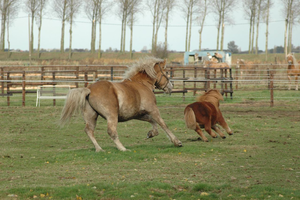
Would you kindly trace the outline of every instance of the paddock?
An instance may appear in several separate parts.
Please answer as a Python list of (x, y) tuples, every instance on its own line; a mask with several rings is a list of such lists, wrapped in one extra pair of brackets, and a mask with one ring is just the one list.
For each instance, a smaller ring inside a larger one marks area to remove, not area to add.
[[(186, 128), (183, 118), (183, 112), (186, 105), (194, 101), (196, 96), (203, 91), (188, 91), (183, 102), (183, 93), (175, 93), (171, 95), (157, 94), (157, 103), (161, 114), (169, 128), (183, 142), (183, 147), (177, 148), (167, 141), (162, 129), (159, 129), (159, 136), (146, 140), (147, 133), (151, 127), (148, 123), (135, 120), (118, 124), (119, 136), (130, 152), (119, 152), (106, 133), (106, 122), (102, 119), (98, 119), (95, 136), (106, 152), (96, 153), (88, 137), (83, 133), (84, 123), (81, 116), (74, 117), (69, 125), (64, 128), (58, 127), (57, 123), (64, 101), (56, 99), (56, 106), (53, 106), (53, 100), (43, 100), (40, 107), (36, 107), (36, 93), (26, 93), (26, 106), (22, 106), (22, 93), (14, 93), (10, 98), (10, 106), (7, 106), (7, 96), (0, 97), (0, 147), (0, 199), (7, 199), (299, 199), (300, 175), (299, 158), (300, 124), (299, 91), (289, 90), (284, 68), (270, 68), (275, 71), (273, 80), (274, 106), (270, 107), (270, 81), (267, 77), (267, 68), (258, 69), (256, 75), (237, 81), (233, 75), (233, 98), (224, 97), (224, 102), (220, 102), (220, 108), (234, 134), (224, 140), (219, 137), (214, 139), (210, 138), (208, 144), (197, 140), (198, 136), (193, 131)], [(182, 89), (182, 82), (174, 81), (175, 89)], [(175, 78), (184, 72), (175, 71)], [(221, 81), (217, 81), (216, 87), (221, 88)], [(200, 83), (198, 88), (203, 87), (204, 83)], [(202, 77), (200, 71), (197, 78)], [(195, 83), (190, 83), (192, 88)]]

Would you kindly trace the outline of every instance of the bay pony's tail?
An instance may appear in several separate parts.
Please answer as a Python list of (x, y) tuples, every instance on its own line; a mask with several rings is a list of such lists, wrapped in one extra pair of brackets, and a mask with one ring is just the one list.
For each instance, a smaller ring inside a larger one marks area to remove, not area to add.
[(74, 114), (80, 110), (81, 111), (85, 110), (86, 100), (87, 102), (86, 98), (90, 93), (91, 92), (90, 89), (86, 88), (75, 88), (77, 89), (73, 89), (68, 92), (64, 107), (63, 108), (59, 122), (59, 124), (63, 126), (64, 125), (69, 121)]
[(185, 123), (187, 127), (188, 128), (194, 130), (196, 130), (196, 124), (197, 124), (195, 115), (193, 109), (189, 107), (186, 107), (184, 111), (184, 115)]

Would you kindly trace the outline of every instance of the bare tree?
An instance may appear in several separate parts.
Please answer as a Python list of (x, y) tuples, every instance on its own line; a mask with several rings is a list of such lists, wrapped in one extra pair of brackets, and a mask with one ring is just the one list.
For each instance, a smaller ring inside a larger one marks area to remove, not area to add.
[(269, 21), (269, 11), (270, 9), (273, 5), (273, 0), (267, 0), (265, 8), (265, 12), (262, 12), (265, 14), (264, 17), (266, 24), (266, 41), (265, 46), (266, 62), (268, 58), (268, 39), (269, 31), (268, 33)]
[(10, 46), (9, 33), (9, 28), (15, 17), (17, 16), (19, 8), (18, 4), (14, 4), (14, 6), (10, 6), (7, 12), (7, 18), (6, 22), (7, 26), (6, 25), (7, 33), (7, 46), (8, 50), (10, 50)]
[(196, 13), (197, 13), (198, 3), (197, 5), (198, 0), (183, 0), (181, 7), (181, 10), (184, 16), (184, 18), (186, 21), (186, 32), (185, 47), (185, 51), (189, 51), (190, 49), (191, 35), (191, 31), (193, 19), (193, 15)]
[(37, 19), (36, 17), (36, 21), (38, 28), (38, 45), (37, 52), (39, 56), (40, 54), (40, 42), (41, 34), (42, 20), (44, 13), (45, 15), (44, 10), (45, 8), (48, 0), (39, 0), (39, 8), (37, 14), (36, 12)]
[(152, 54), (156, 54), (157, 43), (158, 37), (158, 32), (162, 21), (165, 13), (164, 12), (166, 8), (166, 0), (147, 0), (147, 5), (151, 13), (152, 17), (152, 23), (153, 27), (152, 34)]
[(198, 2), (199, 6), (198, 4), (199, 9), (197, 13), (197, 17), (196, 19), (198, 22), (200, 26), (200, 29), (198, 30), (199, 36), (199, 50), (201, 50), (202, 40), (202, 34), (203, 30), (206, 17), (209, 13), (208, 4), (208, 0), (201, 0)]
[(299, 6), (300, 8), (300, 0), (281, 0), (284, 5), (283, 11), (282, 9), (286, 21), (285, 26), (285, 34), (284, 45), (285, 53), (287, 56), (287, 53), (291, 51), (292, 43), (292, 32), (293, 24), (299, 19), (300, 13)]
[(85, 0), (85, 2), (84, 9), (87, 16), (91, 22), (92, 23), (91, 38), (91, 52), (93, 53), (95, 52), (96, 36), (96, 28), (99, 17), (99, 5), (100, 7), (99, 1), (101, 0)]
[(65, 23), (69, 15), (69, 0), (53, 0), (53, 2), (52, 7), (54, 12), (59, 19), (61, 19), (62, 24), (61, 31), (61, 36), (60, 51), (61, 53), (64, 52), (64, 37), (65, 27)]
[(167, 42), (168, 36), (168, 26), (169, 18), (170, 14), (176, 5), (176, 1), (174, 0), (167, 0), (166, 3), (166, 7), (165, 22), (165, 38), (164, 47), (164, 51), (167, 52), (168, 44), (168, 40)]
[(129, 17), (131, 12), (133, 8), (133, 6), (132, 6), (135, 2), (135, 0), (115, 0), (116, 3), (118, 7), (119, 12), (118, 10), (119, 17), (120, 17), (122, 22), (121, 31), (121, 37), (120, 48), (120, 52), (125, 52), (125, 44), (126, 32), (126, 28), (128, 20), (128, 16)]
[(253, 47), (254, 29), (255, 29), (254, 25), (256, 20), (257, 0), (243, 0), (243, 5), (246, 19), (249, 19), (249, 25), (250, 23), (249, 32), (249, 39), (248, 54), (253, 53)]
[(71, 59), (72, 51), (72, 32), (73, 20), (77, 17), (75, 16), (79, 13), (81, 5), (81, 0), (70, 0), (69, 7), (69, 21), (70, 25), (69, 32), (70, 36), (69, 41), (69, 59)]
[(258, 53), (258, 44), (259, 30), (259, 26), (261, 15), (261, 11), (264, 10), (263, 6), (264, 0), (258, 0), (257, 5), (257, 16), (256, 20), (257, 18), (256, 25), (256, 39), (255, 52), (256, 56)]
[(33, 52), (33, 41), (34, 31), (33, 33), (34, 20), (39, 9), (40, 5), (39, 2), (40, 4), (39, 0), (26, 0), (25, 3), (25, 10), (30, 13), (31, 19), (31, 30), (30, 35), (31, 33), (30, 38), (30, 47), (29, 47), (31, 52)]
[(98, 58), (100, 58), (102, 54), (101, 53), (101, 48), (102, 32), (102, 28), (101, 30), (102, 24), (102, 20), (107, 13), (111, 8), (113, 4), (113, 2), (111, 2), (108, 0), (101, 0), (99, 10), (99, 41), (98, 54)]
[(130, 57), (132, 60), (133, 56), (132, 50), (133, 38), (133, 24), (137, 21), (137, 17), (136, 19), (137, 14), (141, 13), (143, 9), (142, 9), (141, 5), (142, 1), (138, 0), (133, 0), (133, 3), (131, 4), (132, 8), (130, 8), (131, 12), (130, 13), (129, 20), (128, 24), (130, 29)]
[[(232, 23), (232, 20), (230, 16), (232, 14), (232, 10), (234, 10), (235, 6), (236, 6), (238, 1), (236, 0), (213, 0), (212, 3), (212, 7), (213, 7), (212, 11), (217, 17), (217, 51), (219, 48), (219, 44), (220, 43), (220, 51), (221, 50), (223, 50), (224, 42), (225, 25), (225, 21)], [(219, 42), (220, 35), (220, 28), (221, 30), (221, 42), (220, 42)]]
[(0, 4), (1, 20), (1, 30), (0, 47), (0, 51), (4, 51), (5, 47), (5, 32), (6, 28), (7, 18), (9, 15), (9, 14), (13, 8), (14, 7), (18, 6), (19, 0), (0, 0)]

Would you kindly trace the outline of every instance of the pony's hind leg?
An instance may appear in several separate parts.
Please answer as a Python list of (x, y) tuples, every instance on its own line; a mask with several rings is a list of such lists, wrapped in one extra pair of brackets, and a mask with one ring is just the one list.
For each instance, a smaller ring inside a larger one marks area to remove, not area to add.
[(107, 131), (111, 138), (113, 140), (117, 147), (120, 151), (125, 151), (127, 150), (122, 144), (119, 139), (117, 131), (116, 127), (117, 129), (118, 118), (116, 117), (110, 117), (108, 118), (107, 119)]
[(215, 126), (212, 126), (212, 129), (217, 132), (220, 136), (220, 138), (221, 136), (224, 140), (226, 137), (221, 131), (217, 125), (213, 125)]
[(104, 151), (99, 145), (96, 140), (94, 136), (94, 132), (96, 125), (96, 123), (98, 115), (91, 107), (87, 104), (86, 108), (83, 114), (86, 125), (85, 128), (86, 135), (87, 134), (94, 145), (96, 150), (96, 152), (103, 151)]
[(197, 123), (196, 125), (196, 129), (195, 130), (199, 135), (204, 142), (208, 142), (208, 140), (203, 133), (199, 125)]
[(214, 138), (217, 138), (217, 135), (213, 132), (212, 132), (211, 128), (212, 128), (210, 124), (208, 124), (204, 126), (206, 132)]
[(224, 128), (229, 135), (233, 135), (233, 133), (229, 126), (228, 125), (222, 115), (219, 119), (218, 124)]

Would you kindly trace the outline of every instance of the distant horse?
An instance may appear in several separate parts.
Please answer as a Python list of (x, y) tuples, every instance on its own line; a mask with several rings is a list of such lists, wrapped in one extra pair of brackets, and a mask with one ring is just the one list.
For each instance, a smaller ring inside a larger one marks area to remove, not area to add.
[(94, 136), (94, 132), (98, 115), (107, 120), (107, 131), (113, 141), (120, 151), (126, 151), (126, 149), (119, 140), (117, 129), (117, 123), (135, 119), (146, 121), (152, 124), (153, 129), (149, 131), (147, 137), (150, 138), (158, 135), (157, 123), (164, 130), (171, 141), (176, 146), (182, 146), (182, 144), (169, 129), (161, 117), (156, 102), (156, 98), (153, 91), (156, 88), (163, 90), (167, 93), (171, 93), (173, 85), (168, 78), (165, 72), (166, 65), (166, 61), (156, 58), (150, 57), (148, 58), (140, 59), (126, 72), (124, 81), (120, 82), (99, 81), (84, 88), (72, 89), (67, 96), (65, 104), (61, 114), (60, 122), (63, 126), (72, 116), (76, 110), (81, 110), (85, 123), (85, 131), (94, 145), (96, 150), (96, 152), (103, 151), (97, 142)]
[(204, 127), (206, 132), (210, 134), (214, 138), (218, 137), (211, 129), (218, 133), (224, 140), (226, 137), (221, 131), (217, 125), (218, 124), (222, 126), (226, 131), (230, 135), (234, 134), (233, 133), (225, 121), (219, 108), (219, 101), (224, 99), (223, 98), (219, 91), (215, 89), (211, 89), (198, 98), (198, 101), (188, 105), (184, 111), (184, 117), (187, 128), (194, 130), (200, 135), (203, 141), (208, 142), (208, 139), (204, 135), (201, 129)]
[(291, 87), (291, 76), (294, 76), (295, 78), (295, 86), (296, 84), (295, 90), (298, 90), (298, 76), (300, 76), (300, 67), (299, 69), (300, 61), (298, 64), (297, 61), (293, 54), (288, 54), (286, 58), (288, 63), (288, 68), (287, 73), (289, 81), (289, 88), (288, 88), (290, 91)]
[(216, 58), (212, 57), (209, 61), (205, 61), (204, 63), (204, 67), (207, 68), (230, 68), (230, 67), (227, 63), (223, 62), (218, 62), (218, 60)]
[[(256, 73), (256, 69), (258, 68), (258, 65), (251, 61), (246, 61), (242, 59), (237, 59), (237, 63), (236, 68), (238, 68), (240, 71), (240, 79), (244, 78), (243, 77), (244, 72), (248, 74), (250, 76)], [(245, 78), (249, 79), (252, 77), (247, 77)]]

